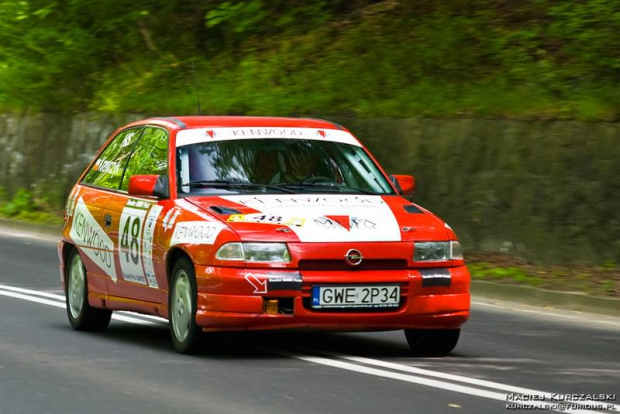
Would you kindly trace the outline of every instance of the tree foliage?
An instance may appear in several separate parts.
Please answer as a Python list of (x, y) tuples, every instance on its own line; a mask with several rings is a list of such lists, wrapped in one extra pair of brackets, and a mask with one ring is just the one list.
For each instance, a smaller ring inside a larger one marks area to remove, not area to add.
[(351, 114), (365, 116), (473, 116), (617, 120), (620, 113), (620, 49), (616, 41), (620, 28), (620, 4), (615, 0), (529, 0), (517, 2), (510, 0), (322, 0), (293, 2), (282, 0), (136, 0), (132, 2), (71, 0), (0, 0), (0, 109), (35, 108), (78, 111), (97, 110), (116, 112), (194, 112), (196, 94), (191, 65), (197, 68), (198, 90), (206, 110), (213, 113), (273, 114)]

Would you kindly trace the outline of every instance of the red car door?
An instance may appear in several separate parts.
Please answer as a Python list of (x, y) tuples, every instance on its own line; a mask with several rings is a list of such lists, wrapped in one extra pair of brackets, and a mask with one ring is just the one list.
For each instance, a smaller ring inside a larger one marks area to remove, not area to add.
[(89, 287), (91, 291), (104, 295), (108, 293), (109, 283), (117, 283), (119, 274), (115, 258), (115, 242), (110, 236), (110, 230), (112, 223), (112, 218), (107, 212), (108, 204), (116, 193), (121, 183), (122, 174), (131, 151), (144, 128), (140, 127), (121, 131), (112, 138), (86, 173), (79, 184), (74, 190), (69, 200), (68, 216), (71, 216), (69, 236), (75, 243), (83, 257), (84, 263), (89, 276)]
[(166, 299), (161, 293), (160, 286), (165, 286), (165, 276), (164, 253), (157, 242), (160, 228), (161, 216), (165, 202), (152, 197), (135, 196), (127, 194), (129, 179), (132, 175), (154, 174), (168, 177), (168, 132), (161, 127), (145, 127), (130, 156), (118, 191), (110, 197), (106, 212), (112, 219), (109, 235), (114, 244), (118, 266), (119, 276), (116, 282), (108, 281), (109, 294), (119, 300), (136, 300), (157, 303), (164, 303)]

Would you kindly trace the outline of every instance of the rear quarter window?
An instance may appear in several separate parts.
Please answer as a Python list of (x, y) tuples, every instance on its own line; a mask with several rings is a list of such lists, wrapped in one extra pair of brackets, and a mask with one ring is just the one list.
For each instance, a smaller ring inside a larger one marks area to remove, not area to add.
[(133, 150), (135, 144), (141, 135), (143, 128), (135, 128), (120, 132), (110, 143), (92, 165), (82, 181), (83, 184), (87, 184), (98, 187), (109, 189), (119, 189), (121, 184), (122, 177), (128, 160)]

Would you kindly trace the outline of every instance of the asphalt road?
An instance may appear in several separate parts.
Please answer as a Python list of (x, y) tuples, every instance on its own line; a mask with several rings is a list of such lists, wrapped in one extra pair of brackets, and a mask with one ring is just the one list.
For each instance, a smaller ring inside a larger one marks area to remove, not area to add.
[(444, 358), (415, 358), (409, 355), (403, 332), (367, 333), (238, 333), (218, 335), (211, 350), (194, 357), (174, 353), (165, 321), (121, 312), (104, 333), (75, 333), (67, 323), (60, 283), (55, 243), (0, 233), (0, 414), (89, 413), (298, 413), (508, 413), (506, 397), (512, 394), (512, 403), (539, 404), (524, 400), (544, 397), (549, 405), (568, 394), (615, 394), (613, 402), (572, 401), (568, 402), (604, 406), (608, 412), (620, 411), (620, 320), (523, 308), (518, 309), (474, 302), (472, 319), (465, 325), (460, 343), (453, 354)]

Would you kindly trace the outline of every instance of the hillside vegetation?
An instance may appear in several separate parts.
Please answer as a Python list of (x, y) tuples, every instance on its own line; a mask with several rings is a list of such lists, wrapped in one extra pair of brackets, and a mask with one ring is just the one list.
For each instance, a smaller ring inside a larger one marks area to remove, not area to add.
[(0, 110), (99, 111), (118, 113), (197, 113), (196, 95), (200, 97), (203, 112), (216, 114), (325, 115), (376, 117), (492, 117), (613, 121), (620, 119), (620, 62), (620, 3), (616, 0), (399, 0), (313, 0), (292, 2), (284, 0), (204, 1), (182, 0), (135, 0), (127, 3), (114, 0), (0, 0)]

